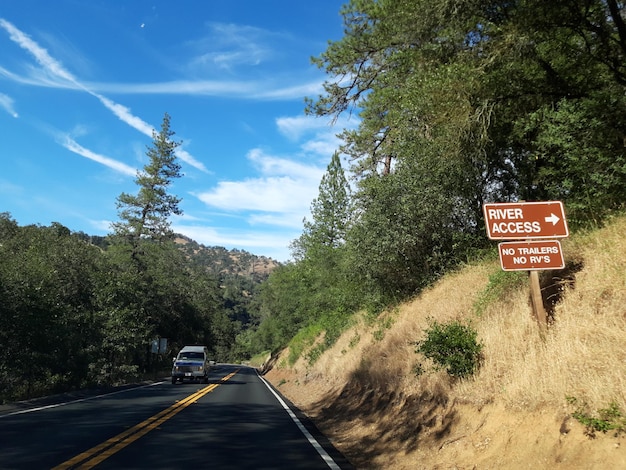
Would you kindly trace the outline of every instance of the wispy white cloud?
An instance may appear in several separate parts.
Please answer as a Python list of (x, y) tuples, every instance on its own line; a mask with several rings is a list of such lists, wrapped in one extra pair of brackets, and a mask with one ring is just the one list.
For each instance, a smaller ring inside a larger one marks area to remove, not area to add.
[(196, 168), (206, 173), (210, 173), (202, 162), (198, 161), (195, 157), (181, 147), (178, 147), (175, 151), (176, 156), (183, 161)]
[(267, 88), (258, 92), (254, 96), (254, 98), (264, 100), (286, 100), (290, 99), (317, 96), (323, 92), (323, 80), (314, 80), (302, 84), (286, 87), (277, 87)]
[(249, 178), (242, 181), (223, 181), (212, 189), (198, 193), (196, 197), (207, 205), (211, 207), (226, 211), (249, 211), (253, 213), (249, 218), (250, 223), (275, 223), (276, 219), (258, 215), (261, 214), (279, 214), (282, 219), (281, 225), (286, 225), (296, 228), (300, 227), (303, 216), (308, 213), (310, 202), (316, 197), (320, 180), (325, 170), (317, 166), (303, 164), (295, 161), (264, 154), (261, 150), (256, 149), (248, 153), (247, 157), (260, 171), (262, 177), (254, 178)]
[(242, 81), (230, 80), (226, 81), (214, 80), (174, 80), (174, 81), (150, 83), (88, 83), (91, 88), (103, 92), (107, 92), (119, 94), (161, 94), (184, 95), (227, 96), (236, 97), (247, 97), (259, 91), (262, 87), (252, 81)]
[(276, 124), (279, 132), (292, 141), (303, 141), (299, 148), (306, 154), (311, 154), (318, 155), (324, 159), (324, 161), (329, 162), (331, 157), (339, 148), (342, 142), (337, 135), (340, 130), (354, 128), (358, 125), (359, 120), (340, 117), (337, 122), (332, 123), (330, 119), (301, 115), (302, 116), (281, 117), (276, 119)]
[(252, 252), (258, 252), (260, 249), (265, 255), (282, 262), (290, 260), (289, 247), (290, 242), (297, 237), (298, 233), (285, 234), (284, 232), (278, 233), (235, 230), (223, 227), (176, 224), (172, 224), (173, 232), (182, 234), (206, 246), (219, 246), (231, 249), (233, 248), (242, 249)]
[(126, 164), (105, 156), (100, 155), (90, 150), (83, 147), (72, 139), (69, 135), (65, 135), (58, 138), (60, 144), (67, 149), (72, 152), (96, 162), (104, 165), (114, 170), (130, 176), (134, 176), (138, 173), (136, 169)]
[(280, 133), (291, 140), (300, 140), (304, 134), (305, 135), (320, 131), (325, 132), (332, 132), (331, 121), (329, 118), (320, 118), (312, 116), (302, 115), (296, 116), (280, 117), (276, 119), (276, 124)]
[(87, 219), (90, 226), (92, 227), (100, 233), (108, 233), (110, 230), (113, 222), (109, 220), (103, 220)]
[(277, 80), (203, 80), (177, 80), (164, 82), (146, 83), (85, 82), (81, 86), (71, 82), (58, 80), (54, 76), (44, 73), (39, 69), (33, 69), (28, 76), (19, 75), (0, 66), (0, 74), (13, 81), (25, 85), (64, 89), (72, 89), (85, 91), (85, 86), (89, 90), (105, 93), (126, 94), (212, 96), (263, 101), (283, 101), (300, 100), (308, 96), (316, 96), (323, 92), (323, 80), (319, 79), (306, 81), (300, 84), (287, 86)]
[(21, 186), (17, 185), (9, 181), (0, 178), (0, 193), (11, 195), (22, 194), (26, 189)]
[(132, 114), (129, 108), (120, 104), (116, 103), (109, 99), (95, 92), (88, 90), (87, 91), (92, 95), (98, 99), (101, 103), (123, 122), (147, 136), (151, 137), (154, 130), (154, 127), (150, 125), (138, 117)]
[[(16, 43), (31, 54), (46, 73), (61, 80), (61, 84), (71, 84), (76, 88), (86, 92), (98, 99), (104, 106), (123, 122), (147, 136), (152, 137), (154, 127), (147, 123), (137, 116), (133, 115), (129, 108), (113, 101), (106, 97), (98, 93), (79, 81), (73, 74), (64, 68), (62, 64), (51, 56), (46, 49), (40, 46), (27, 35), (21, 31), (12, 24), (4, 19), (0, 17), (0, 26), (8, 32), (10, 39)], [(207, 172), (206, 167), (185, 150), (178, 153), (181, 159), (190, 165), (202, 171)], [(86, 152), (93, 153), (85, 149)]]
[(186, 43), (186, 47), (190, 50), (192, 55), (187, 65), (188, 69), (196, 73), (207, 73), (215, 70), (224, 71), (232, 71), (239, 66), (257, 66), (264, 62), (272, 59), (276, 54), (274, 49), (266, 46), (269, 39), (279, 34), (255, 27), (230, 23), (207, 22), (207, 35)]
[(17, 112), (15, 111), (13, 99), (9, 97), (9, 96), (2, 93), (0, 93), (0, 108), (4, 109), (7, 113), (9, 113), (12, 117), (17, 118), (19, 117)]
[[(21, 76), (1, 67), (0, 74), (17, 82), (29, 85), (75, 89), (89, 92), (102, 101), (102, 97), (96, 93), (143, 94), (175, 94), (237, 97), (244, 99), (271, 100), (286, 100), (301, 99), (306, 96), (316, 96), (323, 92), (323, 78), (307, 81), (300, 84), (284, 86), (284, 81), (272, 74), (273, 78), (269, 80), (208, 80), (204, 79), (192, 80), (179, 80), (156, 83), (103, 83), (79, 81), (76, 76), (64, 68), (61, 62), (53, 58), (46, 50), (9, 22), (0, 17), (0, 26), (8, 32), (11, 39), (34, 56), (41, 69), (31, 68), (28, 76)], [(266, 43), (284, 41), (284, 34), (264, 30), (259, 28), (231, 24), (209, 23), (209, 35), (186, 44), (192, 55), (184, 67), (195, 75), (204, 76), (203, 69), (208, 67), (221, 70), (231, 70), (240, 65), (256, 65), (274, 58), (281, 48), (266, 46)], [(104, 106), (114, 112), (112, 104), (103, 101)], [(135, 119), (128, 119), (128, 124), (133, 126)], [(123, 113), (115, 114), (122, 119)], [(145, 133), (139, 125), (138, 130)]]
[(73, 75), (64, 68), (61, 63), (50, 56), (45, 48), (41, 47), (26, 34), (21, 31), (12, 24), (4, 19), (0, 17), (0, 26), (8, 32), (10, 39), (16, 43), (21, 47), (31, 53), (35, 59), (45, 70), (53, 75), (73, 84), (79, 86), (80, 85)]
[(296, 179), (310, 181), (319, 181), (324, 170), (316, 166), (304, 164), (294, 160), (268, 155), (259, 149), (254, 149), (248, 152), (247, 157), (262, 174), (273, 176), (288, 176)]
[(257, 226), (261, 225), (268, 226), (281, 227), (302, 230), (304, 215), (299, 213), (291, 212), (293, 213), (269, 214), (253, 214), (248, 217), (249, 225)]
[(217, 187), (209, 191), (198, 194), (198, 198), (207, 205), (224, 210), (235, 211), (248, 211), (277, 212), (281, 213), (299, 211), (311, 201), (310, 195), (297, 179), (286, 176), (284, 177), (257, 178), (241, 181), (232, 181), (220, 182)]
[(251, 247), (262, 247), (285, 248), (284, 234), (275, 235), (270, 233), (259, 234), (259, 232), (247, 232), (239, 230), (234, 230), (222, 227), (202, 226), (176, 225), (172, 225), (172, 228), (175, 233), (181, 233), (200, 243), (210, 246), (227, 246), (240, 247), (244, 246)]
[(300, 100), (308, 96), (316, 96), (323, 92), (323, 80), (309, 80), (301, 84), (286, 86), (278, 80), (265, 80), (232, 81), (206, 80), (182, 80), (152, 83), (90, 83), (89, 86), (103, 92), (110, 92), (122, 94), (164, 94), (210, 96), (214, 96), (265, 101), (281, 101)]
[(302, 150), (307, 153), (316, 154), (324, 158), (327, 163), (329, 163), (332, 155), (337, 151), (341, 142), (337, 136), (333, 134), (327, 133), (328, 134), (321, 135), (314, 139), (310, 139), (301, 145)]

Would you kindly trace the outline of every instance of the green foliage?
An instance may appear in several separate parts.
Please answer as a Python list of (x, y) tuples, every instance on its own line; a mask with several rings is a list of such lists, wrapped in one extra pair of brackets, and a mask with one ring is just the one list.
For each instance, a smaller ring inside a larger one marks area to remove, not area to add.
[(412, 370), (416, 377), (419, 377), (425, 373), (426, 371), (422, 363), (416, 363), (412, 368)]
[(470, 0), (456, 2), (453, 9), (446, 0), (352, 0), (342, 8), (345, 36), (331, 43), (313, 62), (329, 74), (321, 97), (307, 100), (307, 113), (336, 118), (345, 111), (358, 112), (361, 119), (356, 129), (343, 131), (341, 150), (349, 157), (356, 182), (352, 200), (356, 216), (346, 236), (346, 271), (365, 306), (375, 311), (411, 296), (486, 245), (481, 208), (484, 201), (500, 201), (557, 199), (565, 201), (571, 226), (578, 227), (595, 218), (596, 223), (624, 205), (626, 182), (626, 153), (624, 149), (626, 118), (625, 30), (621, 3), (599, 1), (545, 2), (540, 0), (487, 4)]
[(373, 336), (376, 341), (382, 341), (385, 335), (385, 331), (391, 328), (395, 322), (395, 318), (392, 316), (386, 316), (386, 317), (377, 321), (378, 327), (373, 333)]
[[(229, 293), (226, 299), (217, 279), (186, 257), (174, 244), (164, 241), (142, 244), (141, 269), (133, 261), (129, 244), (108, 243), (105, 250), (91, 244), (89, 239), (54, 222), (50, 227), (32, 226), (19, 227), (7, 214), (0, 214), (0, 344), (0, 402), (9, 401), (100, 384), (114, 384), (137, 378), (155, 370), (167, 370), (170, 363), (148, 353), (148, 344), (156, 336), (168, 338), (173, 353), (184, 344), (207, 344), (216, 358), (227, 361), (237, 352), (234, 345), (242, 327), (243, 310), (232, 290), (238, 286), (234, 281), (228, 285)], [(250, 289), (249, 296), (257, 295)]]
[(349, 347), (352, 348), (356, 347), (360, 341), (361, 338), (359, 334), (358, 333), (354, 333), (356, 334), (351, 338), (349, 343)]
[(489, 276), (489, 282), (483, 291), (479, 293), (473, 305), (474, 311), (478, 316), (483, 315), (489, 305), (505, 297), (510, 293), (524, 286), (524, 284), (528, 284), (528, 276), (526, 272), (516, 271), (510, 272), (499, 270)]
[(303, 352), (312, 346), (314, 342), (322, 332), (321, 324), (313, 324), (301, 329), (289, 343), (289, 350), (288, 365), (294, 365)]
[[(257, 347), (274, 351), (287, 345), (292, 338), (319, 328), (325, 332), (323, 343), (315, 348), (325, 348), (334, 342), (344, 327), (345, 318), (359, 306), (360, 300), (347, 269), (345, 239), (350, 221), (349, 188), (343, 172), (338, 154), (334, 154), (320, 185), (319, 196), (313, 202), (311, 210), (313, 221), (305, 221), (305, 230), (301, 237), (293, 242), (291, 247), (296, 261), (280, 267), (273, 271), (261, 288), (260, 325), (256, 331)], [(301, 355), (301, 348), (296, 345), (292, 348), (293, 360)]]
[(614, 210), (620, 208), (626, 198), (626, 172), (623, 128), (626, 123), (626, 103), (614, 97), (618, 90), (605, 90), (608, 96), (597, 92), (591, 97), (576, 100), (564, 99), (557, 103), (544, 106), (520, 122), (528, 124), (523, 136), (535, 135), (536, 154), (536, 180), (544, 189), (546, 198), (567, 201), (568, 222), (575, 227), (585, 226), (590, 221), (600, 221)]
[(601, 432), (606, 433), (610, 431), (614, 431), (615, 437), (626, 432), (626, 416), (617, 403), (613, 402), (606, 408), (600, 409), (595, 413), (590, 412), (589, 407), (585, 402), (581, 402), (574, 397), (569, 396), (565, 398), (569, 405), (575, 406), (575, 411), (571, 414), (574, 418), (586, 427), (587, 435), (594, 436), (595, 432)]
[(292, 250), (296, 259), (301, 259), (315, 257), (318, 251), (324, 248), (331, 249), (339, 248), (345, 241), (347, 231), (350, 224), (351, 212), (350, 189), (343, 170), (339, 154), (335, 151), (320, 184), (318, 197), (311, 204), (312, 221), (304, 220), (304, 231), (300, 238), (292, 242)]
[(96, 276), (102, 269), (99, 249), (84, 242), (57, 222), (48, 227), (29, 226), (20, 227), (5, 213), (0, 218), (0, 345), (0, 384), (0, 400), (20, 398), (23, 392), (27, 397), (42, 389), (42, 378), (49, 377), (56, 387), (78, 387), (94, 381), (89, 372), (89, 364), (95, 353), (89, 346), (99, 340), (100, 320), (97, 315), (97, 307), (94, 292), (97, 288)]
[[(626, 182), (626, 92), (626, 30), (623, 26), (623, 4), (599, 1), (547, 2), (542, 0), (490, 3), (462, 0), (451, 6), (448, 0), (351, 0), (341, 8), (345, 35), (312, 61), (328, 74), (323, 94), (306, 102), (307, 113), (336, 119), (344, 112), (359, 113), (358, 127), (343, 131), (341, 151), (351, 163), (352, 182), (347, 216), (344, 192), (338, 191), (345, 182), (336, 153), (320, 186), (320, 195), (312, 204), (313, 221), (306, 222), (303, 235), (293, 243), (295, 261), (292, 280), (273, 290), (271, 303), (265, 304), (259, 334), (277, 339), (271, 346), (285, 345), (291, 334), (321, 318), (327, 311), (366, 309), (374, 318), (391, 305), (402, 302), (490, 246), (484, 231), (482, 206), (485, 201), (563, 200), (572, 228), (598, 223), (624, 206)], [(473, 307), (480, 316), (490, 303), (526, 282), (522, 273), (500, 273), (493, 276)], [(385, 330), (377, 329), (375, 335), (381, 339)]]
[(416, 342), (416, 352), (433, 361), (437, 370), (444, 369), (450, 376), (458, 378), (465, 378), (473, 374), (479, 368), (483, 346), (477, 340), (477, 333), (471, 326), (455, 321), (445, 324), (432, 321), (429, 328), (425, 330), (426, 339)]
[(337, 340), (341, 335), (351, 324), (352, 315), (342, 311), (325, 313), (319, 321), (319, 327), (323, 336), (319, 342), (313, 347), (307, 351), (306, 356), (309, 365), (314, 364), (321, 356), (324, 352), (334, 345)]

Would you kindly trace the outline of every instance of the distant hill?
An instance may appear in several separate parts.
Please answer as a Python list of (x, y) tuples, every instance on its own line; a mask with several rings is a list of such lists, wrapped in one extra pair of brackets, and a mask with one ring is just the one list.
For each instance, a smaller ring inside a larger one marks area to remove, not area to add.
[[(265, 280), (274, 269), (281, 265), (281, 263), (268, 257), (255, 255), (244, 250), (235, 249), (231, 250), (219, 246), (210, 247), (200, 244), (188, 237), (181, 234), (175, 234), (175, 241), (193, 263), (204, 268), (219, 278), (239, 276), (258, 282)], [(92, 244), (106, 250), (108, 246), (107, 237), (90, 235), (83, 232), (77, 232), (77, 235)]]
[(194, 263), (207, 269), (218, 277), (233, 275), (249, 277), (256, 281), (265, 280), (272, 271), (282, 263), (267, 257), (255, 255), (243, 250), (228, 250), (223, 247), (208, 247), (198, 243), (190, 238), (180, 234), (176, 234), (175, 241)]

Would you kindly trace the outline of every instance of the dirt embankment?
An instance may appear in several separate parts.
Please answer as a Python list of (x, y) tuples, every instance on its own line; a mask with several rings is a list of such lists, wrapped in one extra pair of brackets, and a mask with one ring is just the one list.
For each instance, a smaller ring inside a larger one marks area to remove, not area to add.
[(547, 409), (530, 412), (508, 409), (504, 406), (492, 403), (480, 407), (452, 400), (443, 393), (425, 393), (421, 396), (406, 396), (400, 392), (377, 393), (376, 391), (347, 386), (339, 390), (304, 382), (299, 375), (282, 370), (273, 370), (265, 376), (286, 396), (310, 417), (318, 427), (349, 460), (357, 469), (495, 469), (617, 470), (626, 468), (626, 438), (598, 433), (594, 438), (585, 434), (585, 428), (566, 412)]

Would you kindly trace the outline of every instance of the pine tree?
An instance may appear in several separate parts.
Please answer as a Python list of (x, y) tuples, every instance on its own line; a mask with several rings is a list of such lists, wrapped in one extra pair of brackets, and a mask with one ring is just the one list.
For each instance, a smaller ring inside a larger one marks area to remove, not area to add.
[(117, 199), (118, 214), (121, 221), (111, 224), (116, 235), (130, 241), (133, 246), (137, 245), (141, 239), (151, 239), (157, 241), (171, 238), (172, 234), (168, 217), (173, 214), (181, 216), (182, 210), (178, 207), (181, 199), (167, 192), (173, 179), (180, 177), (180, 165), (177, 161), (175, 150), (181, 143), (171, 140), (175, 133), (170, 130), (170, 116), (166, 113), (163, 119), (160, 132), (153, 131), (153, 143), (148, 149), (146, 154), (150, 160), (143, 170), (137, 174), (135, 181), (139, 188), (138, 195), (123, 193)]
[(335, 152), (320, 183), (318, 198), (314, 199), (311, 205), (312, 221), (304, 220), (304, 231), (300, 238), (292, 243), (292, 250), (296, 258), (302, 258), (317, 248), (337, 248), (344, 243), (350, 220), (350, 189), (340, 161), (339, 154)]

